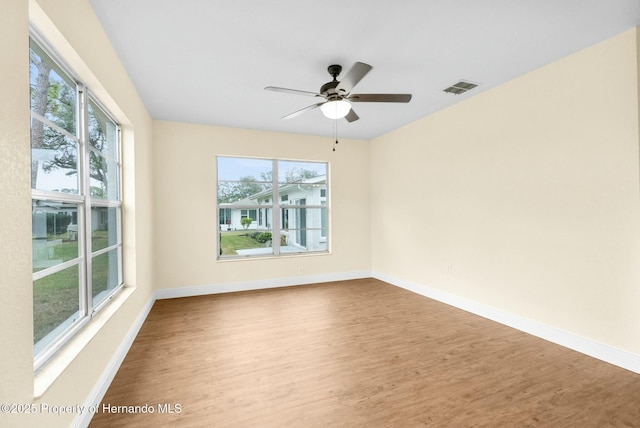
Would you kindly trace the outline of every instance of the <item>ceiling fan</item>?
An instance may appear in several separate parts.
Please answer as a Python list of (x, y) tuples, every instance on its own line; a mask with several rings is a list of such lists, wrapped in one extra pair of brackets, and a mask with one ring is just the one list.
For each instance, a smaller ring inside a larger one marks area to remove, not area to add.
[(283, 119), (290, 119), (310, 110), (320, 107), (324, 115), (331, 119), (338, 119), (345, 118), (349, 122), (354, 122), (360, 118), (351, 107), (351, 103), (358, 102), (384, 102), (407, 103), (411, 100), (412, 94), (351, 94), (352, 90), (373, 67), (364, 63), (356, 62), (352, 68), (347, 72), (341, 81), (336, 80), (342, 69), (342, 65), (330, 65), (327, 69), (333, 80), (322, 85), (319, 92), (313, 92), (270, 86), (264, 88), (268, 90), (291, 93), (316, 97), (324, 98), (324, 101), (306, 107), (283, 117)]

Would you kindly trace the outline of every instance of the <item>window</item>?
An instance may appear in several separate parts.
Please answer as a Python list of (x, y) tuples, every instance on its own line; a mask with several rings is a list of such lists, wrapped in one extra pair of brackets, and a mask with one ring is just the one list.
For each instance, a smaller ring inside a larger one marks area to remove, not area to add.
[(231, 210), (229, 209), (220, 209), (219, 212), (219, 224), (222, 225), (230, 225), (231, 223)]
[(218, 228), (219, 258), (230, 258), (258, 256), (275, 256), (290, 254), (328, 251), (327, 191), (328, 187), (328, 163), (318, 162), (230, 157), (218, 156), (217, 161), (217, 185), (218, 223), (226, 226)]
[(249, 218), (254, 221), (256, 220), (256, 216), (257, 210), (253, 209), (249, 210), (241, 210), (241, 218)]
[(30, 65), (32, 228), (34, 337), (35, 367), (39, 367), (98, 311), (122, 285), (122, 255), (120, 177), (120, 133), (118, 124), (83, 85), (34, 39), (30, 39)]

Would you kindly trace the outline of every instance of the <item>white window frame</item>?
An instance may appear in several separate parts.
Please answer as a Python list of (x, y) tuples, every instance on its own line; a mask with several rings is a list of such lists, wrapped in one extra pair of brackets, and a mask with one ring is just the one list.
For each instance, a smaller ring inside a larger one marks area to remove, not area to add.
[[(233, 208), (243, 211), (250, 210), (264, 210), (265, 214), (264, 219), (258, 226), (261, 230), (270, 231), (273, 237), (279, 237), (282, 229), (282, 219), (285, 215), (283, 208), (292, 209), (323, 209), (326, 214), (326, 222), (324, 230), (314, 227), (305, 227), (305, 232), (318, 230), (321, 235), (321, 242), (325, 245), (325, 249), (317, 250), (302, 249), (298, 251), (281, 252), (281, 244), (280, 239), (273, 239), (269, 244), (273, 252), (269, 254), (243, 255), (222, 255), (221, 235), (225, 230), (221, 227), (217, 227), (217, 259), (221, 260), (291, 256), (295, 256), (330, 253), (330, 209), (329, 205), (330, 185), (330, 166), (328, 161), (274, 158), (245, 157), (241, 156), (219, 155), (215, 157), (217, 166), (219, 158), (252, 159), (272, 161), (272, 190), (271, 194), (258, 205), (233, 205)], [(279, 176), (278, 171), (278, 165), (279, 161), (325, 164), (325, 196), (321, 197), (322, 202), (318, 204), (297, 205), (286, 195), (280, 195), (280, 187), (283, 183), (278, 183)], [(218, 203), (216, 190), (216, 223), (220, 224), (219, 214), (221, 209), (230, 208), (230, 204), (222, 204)], [(218, 189), (220, 180), (219, 174), (216, 173), (216, 189)]]
[[(77, 227), (78, 257), (74, 259), (32, 273), (33, 282), (77, 265), (78, 273), (79, 300), (77, 318), (71, 318), (59, 325), (41, 339), (38, 344), (45, 340), (46, 345), (34, 346), (34, 369), (38, 370), (76, 334), (105, 306), (123, 289), (122, 191), (122, 142), (120, 126), (117, 121), (51, 47), (35, 31), (30, 30), (30, 38), (54, 63), (60, 70), (76, 83), (77, 109), (77, 125), (76, 136), (71, 134), (30, 109), (31, 118), (41, 122), (75, 141), (78, 145), (77, 162), (78, 194), (72, 194), (46, 190), (32, 189), (32, 200), (47, 203), (69, 203), (77, 206)], [(117, 167), (117, 199), (107, 199), (91, 197), (89, 173), (90, 155), (91, 150), (96, 155), (116, 163), (110, 165)], [(89, 101), (115, 125), (117, 142), (114, 159), (94, 148), (89, 141)], [(117, 285), (103, 295), (94, 305), (92, 293), (92, 259), (115, 250), (117, 266)], [(93, 252), (91, 246), (92, 227), (92, 208), (115, 208), (116, 242)]]

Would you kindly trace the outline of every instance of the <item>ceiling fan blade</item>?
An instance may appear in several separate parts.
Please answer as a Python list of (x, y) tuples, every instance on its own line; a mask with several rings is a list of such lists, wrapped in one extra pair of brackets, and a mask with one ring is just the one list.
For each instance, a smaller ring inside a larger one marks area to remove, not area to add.
[(413, 95), (409, 94), (353, 94), (346, 99), (351, 102), (389, 102), (406, 103), (410, 101)]
[(320, 106), (326, 102), (325, 100), (325, 102), (317, 103), (296, 111), (290, 114), (283, 117), (281, 118), (284, 119), (290, 119), (295, 117), (305, 112), (316, 108)]
[(359, 119), (359, 117), (352, 108), (351, 108), (349, 112), (345, 117), (345, 119), (349, 122), (353, 122)]
[(348, 71), (344, 77), (337, 86), (336, 89), (339, 93), (348, 94), (373, 67), (369, 65), (361, 62), (356, 62), (352, 68)]
[(272, 86), (268, 86), (263, 89), (273, 91), (289, 93), (311, 96), (319, 96), (321, 97), (323, 95), (316, 92), (305, 91), (293, 89), (278, 87)]

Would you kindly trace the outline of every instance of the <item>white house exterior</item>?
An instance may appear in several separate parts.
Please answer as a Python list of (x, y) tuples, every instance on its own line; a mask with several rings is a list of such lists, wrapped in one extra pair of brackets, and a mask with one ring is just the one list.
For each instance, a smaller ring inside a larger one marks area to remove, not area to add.
[[(279, 198), (278, 224), (284, 245), (312, 251), (322, 250), (326, 249), (327, 227), (327, 201), (326, 176), (322, 175), (295, 183), (287, 183), (280, 185), (276, 193), (270, 190), (258, 193), (239, 201), (229, 204), (219, 210), (220, 231), (232, 231), (245, 229), (271, 231), (274, 221), (273, 217), (274, 195)], [(242, 223), (242, 218), (251, 218), (251, 223), (245, 227)]]

